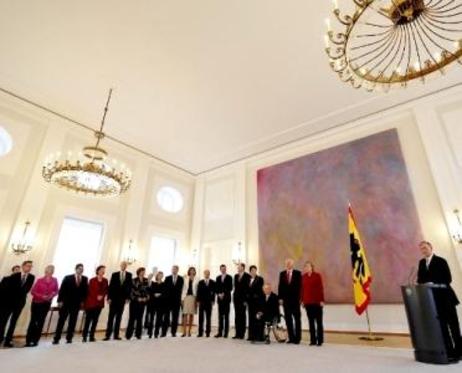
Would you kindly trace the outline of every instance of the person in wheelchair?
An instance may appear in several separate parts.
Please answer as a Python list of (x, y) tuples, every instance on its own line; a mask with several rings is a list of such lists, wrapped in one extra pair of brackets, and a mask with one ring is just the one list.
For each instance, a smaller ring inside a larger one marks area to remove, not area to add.
[(280, 317), (278, 297), (272, 290), (271, 284), (265, 283), (263, 287), (263, 295), (259, 299), (257, 303), (256, 310), (256, 321), (254, 326), (255, 330), (253, 332), (254, 337), (256, 342), (269, 342), (269, 327), (278, 322)]

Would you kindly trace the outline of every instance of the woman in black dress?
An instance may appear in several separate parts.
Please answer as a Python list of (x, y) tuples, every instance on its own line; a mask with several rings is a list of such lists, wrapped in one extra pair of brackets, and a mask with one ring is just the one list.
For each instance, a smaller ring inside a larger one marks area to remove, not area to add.
[(130, 340), (134, 332), (137, 339), (141, 339), (142, 335), (142, 327), (143, 315), (149, 298), (148, 287), (148, 280), (145, 276), (145, 267), (141, 267), (136, 270), (137, 277), (133, 280), (130, 297), (129, 316), (128, 325), (126, 331), (126, 339)]
[(150, 298), (148, 304), (148, 334), (149, 338), (152, 338), (154, 330), (154, 337), (158, 338), (160, 331), (164, 321), (165, 311), (165, 285), (163, 281), (163, 272), (159, 271), (156, 275), (149, 288), (149, 294)]

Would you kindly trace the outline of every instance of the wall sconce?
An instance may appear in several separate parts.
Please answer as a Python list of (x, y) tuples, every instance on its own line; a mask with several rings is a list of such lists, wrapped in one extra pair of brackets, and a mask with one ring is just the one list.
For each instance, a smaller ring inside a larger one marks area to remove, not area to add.
[(187, 265), (190, 267), (194, 267), (198, 265), (199, 254), (199, 250), (197, 248), (193, 248), (190, 255), (190, 263)]
[(454, 235), (453, 233), (453, 238), (458, 244), (462, 244), (462, 221), (460, 215), (460, 211), (457, 209), (456, 208), (453, 212), (456, 217), (458, 225), (456, 230), (455, 231)]
[(128, 265), (134, 264), (137, 260), (134, 250), (132, 246), (133, 245), (133, 241), (134, 240), (130, 239), (128, 249), (126, 250), (126, 254), (123, 260), (128, 263)]
[(238, 243), (233, 249), (232, 256), (232, 260), (233, 264), (237, 265), (242, 263), (243, 259), (243, 253), (242, 244), (243, 243), (239, 242)]
[(31, 241), (27, 234), (28, 230), (29, 227), (31, 223), (28, 221), (26, 221), (22, 236), (19, 240), (18, 242), (14, 242), (11, 244), (11, 248), (14, 254), (19, 255), (27, 254), (29, 252), (33, 249), (33, 245), (32, 247), (30, 240)]

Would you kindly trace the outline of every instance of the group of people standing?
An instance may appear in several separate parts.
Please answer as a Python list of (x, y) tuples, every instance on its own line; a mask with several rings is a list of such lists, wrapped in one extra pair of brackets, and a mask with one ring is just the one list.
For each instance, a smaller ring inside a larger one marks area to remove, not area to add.
[(28, 292), (32, 293), (31, 315), (26, 338), (26, 347), (38, 346), (44, 323), (53, 300), (57, 296), (59, 316), (52, 344), (59, 344), (67, 321), (67, 326), (65, 338), (67, 343), (72, 343), (80, 310), (84, 310), (85, 314), (82, 336), (82, 342), (94, 342), (96, 329), (102, 309), (108, 304), (109, 312), (104, 340), (122, 340), (120, 326), (125, 307), (128, 302), (129, 316), (124, 338), (129, 340), (134, 336), (141, 340), (144, 328), (149, 338), (166, 337), (169, 330), (172, 337), (176, 337), (181, 313), (182, 317), (182, 337), (190, 337), (195, 315), (199, 313), (197, 337), (211, 337), (211, 312), (216, 302), (218, 310), (218, 331), (214, 338), (228, 338), (230, 327), (229, 317), (232, 303), (235, 311), (235, 339), (247, 339), (251, 341), (263, 341), (265, 323), (272, 322), (280, 317), (280, 306), (283, 306), (288, 332), (288, 343), (299, 344), (301, 340), (301, 320), (300, 303), (306, 308), (310, 326), (311, 345), (323, 345), (322, 311), (324, 303), (323, 281), (311, 262), (306, 262), (303, 274), (294, 268), (294, 260), (286, 259), (286, 268), (280, 274), (277, 296), (273, 291), (272, 286), (259, 275), (257, 267), (252, 265), (247, 273), (245, 263), (238, 264), (234, 278), (228, 274), (226, 265), (220, 265), (220, 274), (213, 280), (209, 270), (203, 271), (203, 278), (199, 279), (195, 267), (190, 267), (184, 277), (179, 275), (179, 266), (173, 266), (170, 275), (166, 276), (160, 270), (151, 278), (146, 276), (146, 268), (139, 267), (134, 275), (130, 273), (126, 262), (120, 263), (120, 270), (112, 273), (109, 281), (105, 276), (107, 267), (101, 265), (96, 268), (95, 275), (90, 280), (84, 274), (84, 264), (76, 264), (74, 273), (64, 277), (59, 287), (54, 275), (54, 265), (47, 266), (44, 275), (36, 281), (31, 271), (33, 263), (27, 260), (9, 276), (5, 276), (0, 283), (0, 342), (6, 347), (11, 347), (16, 323), (25, 305)]

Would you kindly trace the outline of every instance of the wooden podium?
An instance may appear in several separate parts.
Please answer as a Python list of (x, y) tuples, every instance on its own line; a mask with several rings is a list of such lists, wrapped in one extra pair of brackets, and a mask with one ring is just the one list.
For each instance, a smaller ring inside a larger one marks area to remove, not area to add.
[(408, 285), (401, 287), (404, 302), (414, 350), (415, 359), (420, 362), (434, 364), (449, 364), (457, 362), (449, 357), (438, 316), (437, 308), (435, 302), (433, 290), (440, 291), (445, 291), (444, 286), (436, 285)]

